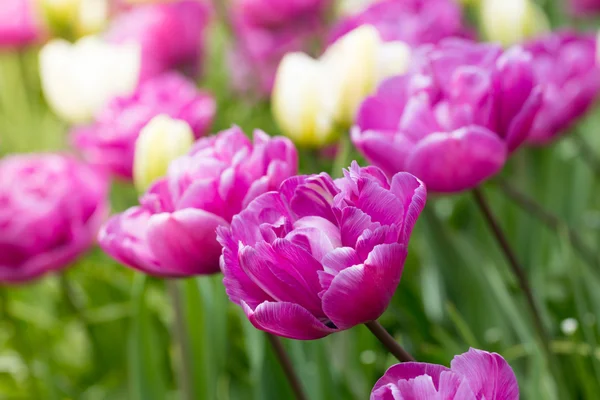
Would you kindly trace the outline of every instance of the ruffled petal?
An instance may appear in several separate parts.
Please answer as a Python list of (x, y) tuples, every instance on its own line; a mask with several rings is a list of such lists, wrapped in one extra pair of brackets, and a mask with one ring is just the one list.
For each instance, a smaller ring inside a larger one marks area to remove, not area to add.
[(324, 337), (337, 331), (334, 329), (330, 328), (321, 322), (307, 310), (299, 305), (294, 303), (282, 302), (264, 302), (253, 310), (243, 302), (242, 306), (251, 323), (258, 329), (280, 336), (292, 339), (303, 340), (312, 340)]
[(507, 153), (506, 144), (496, 135), (483, 127), (469, 126), (450, 133), (436, 133), (419, 142), (407, 163), (407, 171), (415, 175), (425, 183), (428, 190), (448, 193), (461, 191), (472, 188), (499, 172), (505, 163)]
[(472, 390), (478, 399), (495, 400), (519, 400), (519, 390), (517, 380), (515, 375), (509, 364), (497, 353), (491, 353), (471, 348), (468, 352), (454, 358), (451, 363), (451, 369), (457, 373), (462, 374), (468, 382)]
[(194, 209), (185, 209), (170, 213), (164, 213), (153, 215), (148, 222), (147, 239), (149, 247), (161, 265), (176, 276), (187, 276), (201, 274), (210, 274), (219, 272), (219, 258), (221, 251), (221, 247), (216, 239), (216, 229), (220, 226), (228, 226), (227, 222), (220, 217), (202, 210)]
[(352, 266), (343, 270), (335, 276), (329, 287), (322, 296), (323, 310), (332, 322), (340, 329), (347, 329), (353, 326), (375, 320), (385, 311), (399, 283), (403, 268), (404, 262), (407, 252), (405, 246), (398, 244), (378, 245), (369, 256), (364, 264)]
[(424, 183), (414, 176), (405, 172), (401, 172), (393, 176), (391, 184), (391, 190), (400, 200), (404, 207), (404, 218), (401, 236), (399, 239), (401, 243), (407, 244), (415, 224), (426, 203), (427, 191)]

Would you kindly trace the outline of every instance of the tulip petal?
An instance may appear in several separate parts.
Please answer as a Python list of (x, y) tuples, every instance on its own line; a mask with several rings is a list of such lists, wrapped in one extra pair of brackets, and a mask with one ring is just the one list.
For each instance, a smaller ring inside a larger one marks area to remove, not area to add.
[(394, 131), (380, 131), (370, 130), (361, 132), (356, 126), (351, 132), (351, 138), (354, 145), (358, 148), (368, 161), (382, 169), (389, 177), (398, 172), (405, 170), (406, 161), (409, 157), (415, 144), (411, 139)]
[(373, 230), (380, 226), (378, 223), (374, 223), (371, 219), (371, 217), (358, 208), (352, 207), (347, 207), (342, 210), (340, 221), (341, 240), (343, 246), (352, 247), (354, 248), (357, 240), (366, 229)]
[(478, 398), (482, 398), (494, 400), (519, 400), (519, 394), (518, 384), (514, 373), (509, 365), (500, 355), (471, 348), (468, 352), (454, 358), (451, 363), (451, 369), (456, 372), (463, 375), (469, 383), (472, 390)]
[(449, 133), (435, 133), (418, 143), (411, 157), (407, 162), (407, 170), (421, 179), (426, 185), (429, 190), (437, 192), (454, 192), (473, 188), (486, 179), (499, 172), (505, 163), (507, 150), (504, 142), (497, 136), (485, 128), (477, 126), (469, 126)]
[(404, 219), (403, 230), (400, 239), (401, 243), (407, 244), (415, 224), (426, 203), (427, 191), (424, 184), (414, 176), (405, 172), (401, 172), (393, 176), (391, 184), (391, 190), (400, 200), (404, 207)]
[(330, 328), (321, 322), (307, 310), (299, 305), (294, 303), (282, 302), (263, 302), (254, 311), (243, 302), (242, 306), (251, 323), (258, 329), (280, 336), (292, 339), (303, 340), (312, 340), (321, 338), (337, 331), (336, 329)]
[(159, 262), (168, 269), (180, 275), (201, 274), (211, 274), (219, 271), (219, 257), (222, 249), (216, 239), (216, 228), (220, 226), (228, 226), (227, 222), (218, 216), (203, 210), (193, 209), (185, 209), (170, 213), (164, 213), (153, 215), (148, 222), (147, 238), (149, 246)]
[(352, 266), (343, 270), (335, 276), (329, 287), (322, 296), (323, 310), (333, 323), (340, 329), (347, 329), (353, 326), (375, 320), (385, 311), (400, 280), (407, 251), (405, 246), (398, 244), (377, 245), (364, 264)]

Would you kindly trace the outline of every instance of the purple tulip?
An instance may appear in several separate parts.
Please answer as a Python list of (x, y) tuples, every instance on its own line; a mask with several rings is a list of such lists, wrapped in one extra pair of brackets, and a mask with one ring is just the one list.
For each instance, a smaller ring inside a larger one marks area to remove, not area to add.
[(201, 69), (204, 46), (204, 33), (209, 21), (210, 11), (204, 3), (196, 0), (179, 0), (173, 2), (149, 4), (134, 7), (118, 16), (113, 22), (106, 35), (108, 40), (116, 43), (133, 42), (140, 44), (142, 52), (141, 77), (142, 81), (172, 69), (181, 68), (189, 71), (195, 76)]
[(231, 301), (241, 306), (255, 328), (285, 337), (304, 340), (315, 339), (377, 319), (386, 309), (400, 281), (410, 235), (418, 216), (425, 204), (426, 192), (423, 183), (408, 173), (398, 173), (389, 181), (381, 170), (375, 167), (360, 168), (355, 162), (344, 173), (345, 177), (335, 181), (326, 174), (293, 177), (283, 182), (278, 191), (266, 193), (252, 201), (244, 211), (234, 217), (230, 227), (218, 228), (218, 240), (224, 247), (221, 262), (225, 287)]
[(231, 52), (229, 62), (234, 87), (239, 91), (251, 91), (268, 96), (272, 89), (277, 68), (284, 55), (290, 52), (309, 50), (320, 36), (321, 38), (325, 31), (325, 13), (330, 0), (238, 0), (239, 7), (233, 7), (234, 11), (232, 17), (236, 39), (234, 47)]
[(600, 89), (600, 70), (596, 63), (596, 39), (595, 35), (577, 33), (570, 31), (562, 31), (553, 33), (530, 42), (524, 46), (533, 56), (532, 64), (537, 80), (544, 90), (542, 106), (536, 118), (528, 139), (529, 143), (541, 145), (553, 140), (567, 129), (590, 109), (597, 97)]
[(126, 179), (131, 179), (134, 153), (136, 140), (142, 128), (154, 117), (161, 114), (186, 121), (192, 129), (196, 137), (204, 135), (211, 125), (216, 109), (215, 101), (208, 93), (199, 91), (192, 82), (175, 73), (165, 73), (141, 84), (133, 95), (114, 99), (100, 113), (93, 125), (76, 128), (73, 133), (73, 143), (90, 163), (104, 167), (112, 173)]
[(518, 400), (519, 396), (518, 384), (514, 373), (508, 363), (498, 354), (474, 349), (470, 349), (467, 353), (457, 356), (452, 360), (450, 368), (434, 364), (411, 362), (394, 365), (388, 369), (384, 375), (376, 384), (370, 396), (370, 400), (421, 400), (425, 399), (446, 400)]
[(97, 171), (69, 156), (54, 154), (9, 155), (0, 161), (0, 283), (16, 283), (34, 279), (48, 272), (64, 268), (74, 261), (93, 244), (98, 230), (108, 212), (108, 179)]
[(600, 13), (600, 0), (569, 0), (569, 9), (572, 14), (579, 17), (584, 17)]
[(383, 0), (374, 3), (358, 14), (349, 16), (338, 23), (332, 30), (330, 42), (333, 42), (345, 34), (361, 25), (373, 25), (379, 32), (384, 41), (402, 41), (412, 46), (418, 46), (422, 44), (435, 44), (447, 37), (467, 37), (471, 36), (462, 21), (461, 9), (457, 2), (452, 0)]
[(529, 54), (517, 47), (504, 51), (497, 45), (476, 43), (458, 39), (448, 39), (435, 46), (423, 47), (415, 57), (415, 70), (406, 75), (391, 78), (383, 82), (375, 95), (366, 99), (360, 107), (352, 134), (352, 141), (368, 160), (381, 168), (390, 176), (399, 171), (408, 171), (424, 181), (429, 190), (437, 192), (456, 192), (472, 188), (498, 172), (503, 166), (509, 153), (515, 150), (526, 138), (541, 102), (541, 88), (536, 87)]
[(99, 235), (100, 246), (111, 256), (123, 263), (148, 274), (167, 277), (182, 277), (201, 274), (211, 274), (219, 271), (219, 257), (222, 249), (216, 239), (216, 227), (228, 226), (234, 214), (238, 213), (257, 196), (278, 187), (281, 182), (297, 172), (297, 155), (295, 147), (287, 138), (279, 137), (271, 138), (262, 131), (255, 131), (253, 144), (239, 128), (235, 127), (211, 137), (200, 139), (189, 154), (173, 161), (165, 178), (157, 180), (140, 199), (140, 205), (115, 216), (103, 227)]
[(27, 46), (39, 40), (42, 35), (42, 30), (40, 22), (36, 18), (34, 7), (34, 1), (30, 0), (2, 0), (0, 3), (0, 48), (9, 48)]

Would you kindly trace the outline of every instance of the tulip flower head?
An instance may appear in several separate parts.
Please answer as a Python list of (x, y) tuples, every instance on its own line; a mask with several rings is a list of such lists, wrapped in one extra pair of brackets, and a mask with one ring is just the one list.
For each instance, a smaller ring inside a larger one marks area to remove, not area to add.
[(209, 21), (209, 10), (204, 2), (196, 0), (178, 0), (169, 2), (162, 2), (154, 4), (145, 4), (134, 7), (117, 16), (110, 25), (106, 34), (106, 38), (110, 43), (125, 44), (137, 44), (141, 49), (141, 64), (140, 79), (145, 80), (167, 71), (180, 68), (196, 76), (201, 69), (204, 46), (204, 33)]
[(356, 126), (352, 131), (352, 141), (369, 161), (380, 167), (390, 176), (399, 171), (407, 171), (422, 179), (430, 191), (450, 193), (470, 189), (497, 173), (503, 166), (509, 153), (513, 151), (526, 139), (541, 102), (541, 88), (537, 87), (531, 65), (531, 55), (519, 47), (504, 51), (497, 45), (475, 43), (458, 39), (449, 39), (436, 46), (424, 47), (415, 58), (415, 70), (406, 75), (390, 78), (381, 84), (376, 94), (367, 98), (359, 109)]
[(505, 46), (521, 43), (527, 38), (534, 37), (550, 29), (548, 20), (542, 9), (533, 0), (482, 0), (480, 14), (480, 27), (486, 38), (491, 41), (499, 42)]
[(434, 44), (445, 38), (470, 36), (462, 21), (461, 7), (453, 0), (381, 0), (376, 1), (356, 14), (347, 16), (334, 26), (330, 36), (330, 42), (334, 42), (344, 35), (362, 25), (370, 25), (376, 28), (383, 41), (401, 41), (412, 47), (417, 47), (423, 44)]
[(424, 399), (441, 400), (475, 400), (484, 399), (507, 400), (519, 400), (518, 384), (514, 373), (508, 363), (498, 354), (470, 348), (468, 352), (454, 358), (451, 363), (451, 369), (440, 365), (414, 362), (401, 363), (390, 367), (378, 381), (372, 391), (370, 400), (420, 400)]
[(155, 117), (142, 129), (136, 142), (135, 149), (133, 175), (135, 185), (139, 192), (144, 192), (151, 184), (155, 180), (165, 175), (168, 169), (169, 163), (173, 160), (187, 153), (193, 145), (194, 139), (194, 135), (190, 127), (185, 121), (173, 119), (162, 114)]
[(132, 95), (113, 99), (107, 106), (98, 113), (95, 123), (90, 125), (76, 128), (72, 133), (74, 145), (90, 163), (103, 167), (113, 174), (126, 179), (132, 179), (135, 148), (135, 143), (143, 128), (155, 117), (162, 114), (186, 122), (191, 129), (195, 139), (206, 134), (212, 122), (216, 109), (215, 101), (211, 95), (197, 89), (194, 83), (175, 73), (167, 73), (142, 83)]
[(148, 274), (165, 277), (180, 277), (218, 273), (221, 248), (216, 239), (216, 227), (228, 226), (234, 214), (238, 213), (257, 196), (274, 189), (285, 179), (295, 174), (297, 170), (297, 153), (292, 143), (286, 138), (278, 137), (272, 138), (260, 131), (254, 132), (254, 141), (249, 140), (239, 128), (235, 127), (211, 137), (199, 139), (189, 153), (171, 162), (166, 176), (156, 181), (140, 199), (140, 205), (115, 216), (104, 226), (99, 235), (100, 246), (111, 256), (125, 264)]
[(10, 155), (0, 160), (0, 284), (23, 282), (34, 279), (48, 272), (65, 268), (93, 245), (98, 230), (108, 212), (108, 181), (105, 176), (90, 167), (68, 156), (53, 154)]
[(310, 147), (322, 147), (336, 140), (341, 131), (352, 124), (358, 107), (364, 98), (373, 91), (379, 81), (389, 76), (405, 72), (407, 68), (410, 52), (407, 46), (400, 42), (382, 43), (375, 28), (368, 26), (361, 26), (340, 39), (327, 49), (320, 59), (316, 60), (301, 53), (293, 53), (286, 55), (279, 67), (273, 92), (273, 112), (276, 120), (284, 133), (300, 145)]
[(91, 121), (95, 114), (115, 97), (130, 95), (135, 89), (138, 82), (140, 63), (140, 56), (139, 47), (134, 44), (115, 45), (107, 43), (97, 37), (90, 36), (81, 39), (73, 44), (60, 39), (53, 40), (44, 46), (40, 53), (40, 71), (43, 91), (47, 101), (56, 113), (65, 120), (72, 123), (82, 123)]
[(377, 167), (361, 168), (354, 162), (341, 179), (335, 181), (326, 174), (293, 177), (283, 182), (278, 191), (268, 192), (258, 197), (233, 219), (230, 227), (218, 228), (218, 238), (223, 247), (221, 262), (225, 287), (231, 301), (241, 306), (252, 324), (258, 329), (284, 337), (303, 340), (317, 339), (338, 331), (377, 319), (386, 309), (400, 281), (408, 243), (413, 227), (425, 203), (426, 195), (425, 187), (416, 177), (404, 172), (394, 175), (390, 182)]
[(34, 43), (40, 39), (43, 30), (35, 12), (35, 7), (34, 0), (4, 0), (0, 2), (0, 48), (12, 48), (25, 46)]
[(596, 55), (597, 41), (595, 35), (565, 31), (559, 31), (541, 37), (525, 44), (525, 49), (529, 51), (532, 56), (532, 66), (537, 80), (543, 89), (543, 99), (542, 106), (536, 118), (528, 138), (530, 144), (543, 145), (557, 138), (589, 110), (596, 100), (600, 91), (600, 69), (597, 64)]

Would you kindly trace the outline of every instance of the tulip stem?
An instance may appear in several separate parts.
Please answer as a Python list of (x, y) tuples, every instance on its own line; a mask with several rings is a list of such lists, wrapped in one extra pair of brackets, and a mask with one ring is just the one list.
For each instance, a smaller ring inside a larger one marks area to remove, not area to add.
[(308, 399), (303, 389), (297, 374), (289, 357), (281, 341), (277, 336), (267, 333), (266, 335), (274, 351), (294, 393), (296, 400), (306, 400)]
[(524, 294), (532, 316), (535, 328), (547, 353), (549, 354), (549, 336), (542, 320), (540, 311), (537, 305), (527, 276), (524, 269), (520, 264), (514, 252), (491, 209), (481, 189), (475, 188), (473, 191), (474, 197), (478, 206), (503, 253)]
[(600, 260), (593, 249), (590, 248), (579, 234), (563, 222), (560, 218), (544, 208), (533, 199), (522, 192), (512, 185), (505, 179), (500, 178), (495, 181), (504, 194), (512, 200), (525, 211), (535, 217), (550, 229), (558, 234), (564, 232), (567, 236), (574, 249), (580, 254), (581, 258), (596, 270), (600, 271)]
[(392, 354), (401, 362), (414, 362), (415, 358), (397, 343), (396, 341), (382, 325), (377, 321), (372, 321), (365, 324), (367, 327), (380, 342), (386, 347), (388, 351)]
[(179, 286), (179, 282), (173, 279), (167, 279), (166, 283), (169, 294), (171, 298), (174, 314), (174, 318), (173, 333), (175, 338), (178, 351), (178, 366), (179, 382), (185, 400), (194, 400), (195, 398), (192, 390), (191, 379), (191, 373), (192, 367), (190, 358), (191, 348), (188, 337), (186, 333), (185, 318), (182, 301), (181, 291)]

